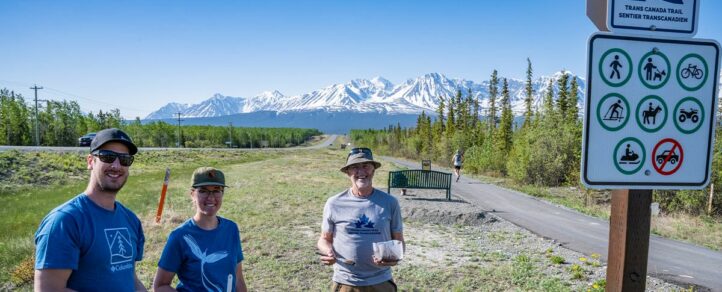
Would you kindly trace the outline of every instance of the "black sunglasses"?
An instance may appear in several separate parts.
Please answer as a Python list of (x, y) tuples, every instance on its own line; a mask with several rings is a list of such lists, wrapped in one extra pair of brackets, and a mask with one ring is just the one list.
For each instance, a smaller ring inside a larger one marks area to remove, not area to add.
[(373, 158), (372, 151), (368, 148), (362, 147), (364, 148), (355, 148), (351, 149), (347, 157), (356, 154), (363, 153), (369, 159), (373, 160)]
[(97, 157), (103, 162), (110, 164), (114, 162), (118, 158), (120, 165), (127, 167), (131, 166), (134, 160), (134, 156), (129, 154), (123, 154), (108, 150), (97, 150), (90, 154)]

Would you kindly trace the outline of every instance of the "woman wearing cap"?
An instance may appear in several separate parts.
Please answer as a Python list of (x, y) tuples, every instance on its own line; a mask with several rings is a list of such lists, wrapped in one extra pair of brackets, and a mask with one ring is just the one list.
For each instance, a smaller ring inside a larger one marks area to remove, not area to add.
[[(190, 196), (196, 211), (194, 216), (171, 232), (158, 264), (158, 268), (153, 285), (155, 291), (202, 291), (247, 291), (242, 271), (242, 265), (243, 255), (238, 228), (233, 221), (217, 216), (221, 206), (224, 193), (225, 183), (224, 174), (219, 170), (209, 167), (202, 167), (195, 170), (192, 177), (192, 187), (190, 191)], [(179, 283), (174, 290), (170, 285), (176, 273), (179, 279)]]

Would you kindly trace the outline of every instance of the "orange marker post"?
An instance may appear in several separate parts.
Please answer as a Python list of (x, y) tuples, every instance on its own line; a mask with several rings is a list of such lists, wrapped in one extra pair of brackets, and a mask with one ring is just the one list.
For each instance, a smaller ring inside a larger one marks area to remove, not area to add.
[(156, 217), (156, 223), (159, 223), (160, 221), (164, 205), (165, 198), (166, 196), (167, 188), (169, 181), (170, 173), (170, 169), (166, 167), (166, 172), (164, 181), (162, 189), (158, 207)]

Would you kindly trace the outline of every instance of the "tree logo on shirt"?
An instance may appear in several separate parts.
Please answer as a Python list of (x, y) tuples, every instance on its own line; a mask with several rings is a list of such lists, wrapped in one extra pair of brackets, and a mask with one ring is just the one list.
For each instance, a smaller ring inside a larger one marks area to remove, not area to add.
[(110, 264), (113, 265), (128, 262), (132, 262), (134, 258), (134, 248), (130, 239), (130, 233), (127, 228), (109, 228), (104, 230), (106, 239), (109, 247), (110, 255)]
[(362, 215), (358, 220), (353, 223), (354, 224), (356, 228), (374, 228), (375, 223), (370, 220), (365, 214), (362, 214)]
[[(218, 286), (212, 283), (208, 278), (205, 273), (204, 267), (207, 263), (209, 264), (214, 263), (224, 258), (228, 255), (228, 251), (220, 251), (212, 253), (207, 255), (205, 251), (201, 251), (201, 249), (194, 238), (188, 234), (183, 236), (183, 238), (188, 245), (194, 256), (201, 261), (201, 269), (202, 283), (207, 291), (217, 291), (222, 292), (223, 290)], [(229, 275), (228, 287), (227, 291), (231, 291), (230, 286), (232, 282)]]

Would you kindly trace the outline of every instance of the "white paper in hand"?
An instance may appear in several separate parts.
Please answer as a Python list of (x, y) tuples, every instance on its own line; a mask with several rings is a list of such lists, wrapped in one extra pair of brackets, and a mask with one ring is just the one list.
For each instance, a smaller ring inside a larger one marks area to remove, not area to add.
[(403, 259), (403, 242), (396, 240), (389, 241), (373, 243), (373, 249), (375, 257), (384, 261), (397, 261)]

